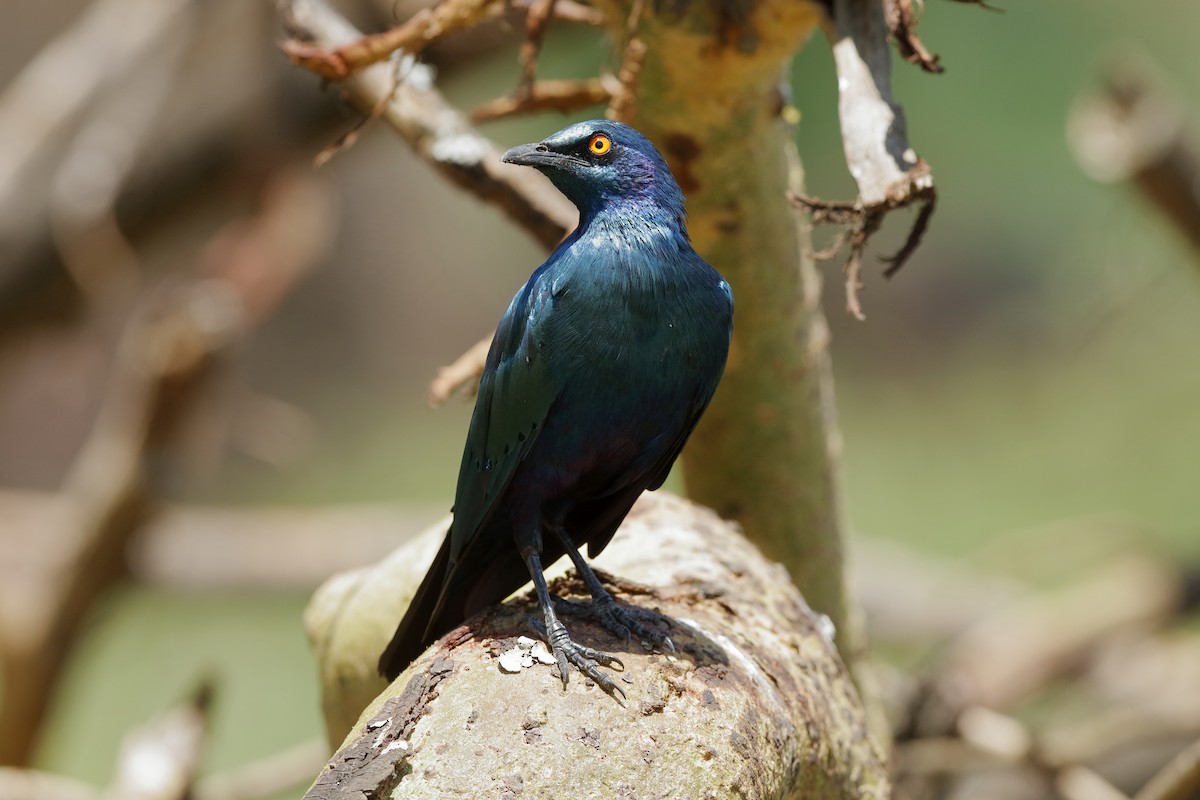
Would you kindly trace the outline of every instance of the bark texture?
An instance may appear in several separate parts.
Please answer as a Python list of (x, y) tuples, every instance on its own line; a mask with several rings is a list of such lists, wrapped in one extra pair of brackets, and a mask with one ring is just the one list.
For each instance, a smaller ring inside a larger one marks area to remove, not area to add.
[[(596, 566), (632, 581), (614, 584), (622, 602), (655, 608), (674, 619), (675, 655), (659, 654), (619, 642), (584, 621), (569, 622), (578, 641), (619, 654), (627, 666), (621, 681), (629, 700), (620, 704), (574, 673), (565, 692), (553, 668), (536, 663), (511, 675), (499, 670), (499, 657), (530, 631), (525, 617), (536, 608), (527, 596), (470, 620), (433, 646), (359, 715), (365, 701), (380, 692), (373, 665), (445, 528), (438, 526), (374, 568), (333, 579), (315, 597), (306, 621), (320, 661), (331, 742), (350, 732), (308, 797), (639, 798), (886, 798), (888, 789), (884, 759), (869, 735), (866, 716), (821, 617), (811, 612), (780, 566), (767, 562), (731, 525), (682, 499), (659, 493), (640, 501)], [(552, 582), (560, 593), (580, 588), (560, 573)]]

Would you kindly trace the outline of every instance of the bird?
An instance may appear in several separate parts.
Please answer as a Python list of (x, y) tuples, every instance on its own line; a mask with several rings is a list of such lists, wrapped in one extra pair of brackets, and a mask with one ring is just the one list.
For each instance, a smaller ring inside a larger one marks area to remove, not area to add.
[[(530, 622), (549, 644), (565, 690), (572, 665), (611, 695), (624, 693), (600, 667), (625, 668), (619, 658), (575, 642), (557, 612), (585, 614), (627, 642), (631, 635), (673, 649), (671, 638), (644, 623), (657, 617), (654, 612), (618, 604), (580, 553), (584, 544), (593, 558), (604, 549), (642, 491), (659, 489), (711, 399), (724, 370), (732, 334), (733, 296), (728, 282), (693, 249), (686, 226), (684, 196), (659, 150), (633, 127), (606, 119), (573, 124), (539, 142), (516, 146), (504, 153), (501, 161), (539, 169), (579, 210), (579, 223), (514, 296), (498, 324), (485, 363), (461, 461), (450, 529), (379, 662), (379, 672), (391, 681), (430, 644), (483, 608), (499, 602), (532, 580), (542, 615)], [(568, 603), (550, 595), (543, 569), (567, 554), (592, 598), (588, 604)]]

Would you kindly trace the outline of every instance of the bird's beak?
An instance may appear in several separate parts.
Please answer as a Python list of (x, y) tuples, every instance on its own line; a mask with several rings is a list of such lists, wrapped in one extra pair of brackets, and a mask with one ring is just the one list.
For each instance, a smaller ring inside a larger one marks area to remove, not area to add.
[(519, 145), (510, 149), (503, 154), (501, 158), (503, 162), (518, 165), (537, 167), (546, 166), (561, 167), (564, 159), (563, 154), (554, 151), (539, 143)]

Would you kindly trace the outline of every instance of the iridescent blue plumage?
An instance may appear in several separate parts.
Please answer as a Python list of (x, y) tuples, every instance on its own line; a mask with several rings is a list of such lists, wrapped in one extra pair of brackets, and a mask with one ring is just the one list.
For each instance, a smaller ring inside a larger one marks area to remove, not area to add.
[(502, 599), (532, 577), (546, 618), (546, 630), (566, 684), (569, 660), (610, 691), (620, 691), (594, 667), (617, 660), (573, 644), (549, 604), (540, 567), (569, 554), (593, 594), (601, 621), (620, 632), (643, 631), (634, 613), (614, 605), (577, 551), (584, 542), (593, 557), (606, 545), (642, 490), (659, 488), (712, 395), (724, 368), (732, 324), (732, 296), (726, 281), (692, 249), (685, 227), (683, 195), (660, 154), (640, 133), (620, 123), (598, 120), (571, 126), (539, 143), (511, 149), (504, 160), (539, 168), (580, 209), (580, 224), (514, 297), (499, 324), (485, 366), (461, 464), (451, 530), (380, 663), (380, 671), (393, 678), (432, 641), (480, 609)]

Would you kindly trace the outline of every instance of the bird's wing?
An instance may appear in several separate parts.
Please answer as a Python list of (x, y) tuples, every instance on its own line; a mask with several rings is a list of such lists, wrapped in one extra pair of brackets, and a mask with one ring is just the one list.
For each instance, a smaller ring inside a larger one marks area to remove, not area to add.
[(450, 534), (450, 562), (455, 565), (470, 546), (475, 535), (489, 520), (518, 467), (541, 430), (560, 389), (550, 377), (538, 350), (538, 335), (552, 309), (553, 299), (549, 281), (539, 280), (545, 271), (543, 266), (513, 300), (498, 326), (485, 366), (460, 468), (453, 521)]
[[(716, 348), (706, 353), (713, 359), (710, 379), (697, 387), (691, 403), (674, 438), (662, 448), (660, 457), (649, 466), (645, 474), (649, 475), (649, 483), (642, 484), (646, 490), (658, 490), (666, 480), (672, 467), (695, 428), (713, 396), (723, 371), (729, 339), (725, 338), (724, 347)], [(592, 512), (595, 521), (592, 534), (588, 540), (588, 552), (591, 557), (598, 556), (611, 540), (628, 510), (643, 490), (635, 487), (635, 491), (622, 491), (620, 498), (613, 498), (610, 502), (611, 513)], [(723, 325), (725, 331), (732, 331), (733, 298), (731, 289), (725, 281), (721, 280), (719, 286), (727, 301), (726, 314)]]
[(701, 392), (692, 406), (682, 428), (647, 471), (652, 476), (648, 484), (640, 483), (622, 491), (602, 503), (603, 508), (589, 509), (592, 519), (593, 533), (587, 539), (589, 557), (597, 557), (612, 539), (632, 504), (645, 489), (652, 491), (661, 487), (711, 398), (713, 391), (707, 388)]

